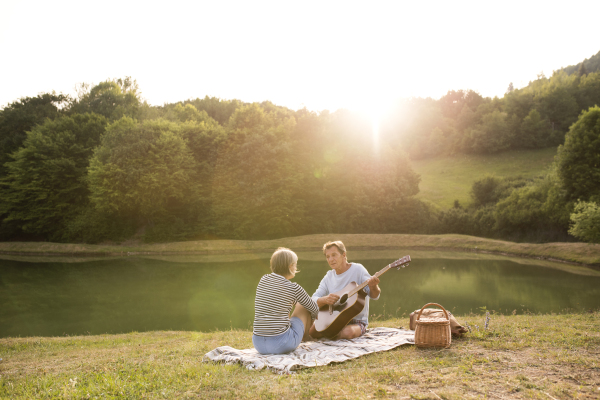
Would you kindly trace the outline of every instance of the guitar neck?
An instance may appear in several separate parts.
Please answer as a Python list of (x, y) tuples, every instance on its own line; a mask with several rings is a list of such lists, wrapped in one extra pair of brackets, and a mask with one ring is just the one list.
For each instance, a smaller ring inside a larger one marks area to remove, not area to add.
[[(354, 295), (367, 286), (367, 281), (365, 281), (350, 292), (348, 293), (348, 297), (350, 297)], [(392, 266), (393, 263), (388, 265), (381, 270), (376, 273), (373, 276), (379, 277), (389, 270)]]

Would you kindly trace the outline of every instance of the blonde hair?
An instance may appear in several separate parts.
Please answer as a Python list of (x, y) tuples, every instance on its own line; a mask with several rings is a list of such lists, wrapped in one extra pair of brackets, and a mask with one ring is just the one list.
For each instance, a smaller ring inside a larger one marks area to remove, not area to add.
[(330, 241), (326, 243), (325, 243), (323, 247), (323, 253), (325, 254), (328, 249), (335, 246), (338, 250), (340, 253), (340, 255), (344, 255), (346, 253), (346, 249), (342, 241)]
[(273, 254), (270, 261), (270, 265), (271, 271), (282, 276), (286, 276), (291, 274), (290, 268), (292, 264), (297, 263), (298, 257), (294, 252), (287, 248), (279, 247)]

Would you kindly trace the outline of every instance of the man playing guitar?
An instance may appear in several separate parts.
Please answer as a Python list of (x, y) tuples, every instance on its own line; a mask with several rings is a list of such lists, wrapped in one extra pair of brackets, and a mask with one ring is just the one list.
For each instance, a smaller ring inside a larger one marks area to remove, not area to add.
[(350, 339), (358, 337), (365, 333), (368, 324), (369, 304), (369, 298), (375, 300), (379, 299), (381, 291), (378, 285), (380, 281), (377, 276), (371, 276), (363, 265), (356, 263), (348, 263), (347, 258), (346, 249), (344, 245), (341, 241), (329, 241), (323, 247), (323, 251), (326, 257), (328, 263), (332, 270), (328, 271), (320, 283), (318, 288), (312, 297), (320, 308), (325, 305), (333, 305), (341, 298), (335, 292), (342, 290), (351, 282), (355, 282), (359, 285), (367, 281), (367, 286), (363, 289), (367, 294), (364, 309), (357, 315), (336, 335), (334, 339)]

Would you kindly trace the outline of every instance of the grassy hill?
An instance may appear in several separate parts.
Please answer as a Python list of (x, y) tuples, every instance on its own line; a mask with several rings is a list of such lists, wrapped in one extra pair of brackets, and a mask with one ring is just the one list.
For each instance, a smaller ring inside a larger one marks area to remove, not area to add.
[(532, 178), (542, 175), (547, 168), (551, 165), (557, 152), (557, 148), (547, 148), (532, 150), (518, 150), (489, 155), (475, 155), (461, 154), (414, 161), (412, 163), (414, 170), (421, 175), (420, 192), (417, 197), (428, 200), (443, 209), (451, 208), (457, 198), (462, 205), (471, 203), (470, 192), (473, 182), (487, 175), (493, 175), (498, 177), (521, 176), (527, 178)]

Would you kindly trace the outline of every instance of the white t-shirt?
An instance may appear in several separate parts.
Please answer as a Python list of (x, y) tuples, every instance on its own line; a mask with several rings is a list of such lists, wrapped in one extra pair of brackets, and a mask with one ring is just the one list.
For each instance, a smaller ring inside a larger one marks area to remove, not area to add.
[[(326, 296), (337, 291), (341, 290), (351, 282), (355, 282), (359, 285), (368, 280), (371, 276), (363, 265), (356, 263), (349, 263), (351, 264), (349, 269), (343, 273), (338, 275), (334, 269), (327, 272), (327, 273), (320, 283), (318, 288), (311, 298), (316, 302), (318, 298)], [(368, 324), (370, 289), (367, 285), (363, 290), (368, 294), (365, 300), (365, 304), (364, 308), (354, 319)], [(379, 299), (379, 296), (373, 299), (374, 300)]]

